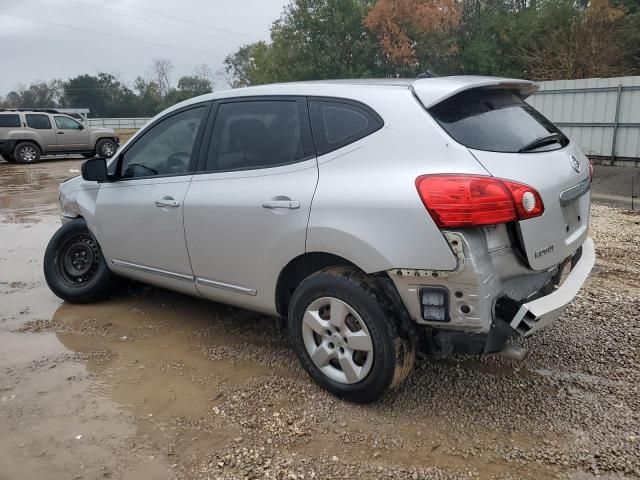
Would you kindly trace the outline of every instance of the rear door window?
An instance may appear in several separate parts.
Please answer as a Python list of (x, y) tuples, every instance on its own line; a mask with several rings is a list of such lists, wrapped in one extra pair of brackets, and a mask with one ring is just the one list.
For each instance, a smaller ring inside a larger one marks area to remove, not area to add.
[(300, 103), (295, 100), (254, 100), (221, 103), (218, 109), (212, 134), (205, 170), (211, 172), (269, 168), (294, 163), (308, 158), (303, 139), (303, 127), (300, 112)]
[(382, 128), (384, 122), (372, 109), (356, 102), (334, 100), (312, 99), (309, 103), (309, 108), (315, 145), (319, 155), (325, 154), (361, 139)]
[(47, 129), (51, 129), (51, 123), (48, 115), (40, 114), (25, 114), (27, 126), (34, 129), (38, 129), (42, 130)]
[(569, 141), (558, 128), (511, 90), (485, 89), (473, 89), (458, 94), (430, 108), (429, 112), (446, 132), (459, 143), (473, 149), (489, 151), (516, 153), (536, 140), (554, 134), (560, 135), (560, 142), (550, 143), (534, 151), (545, 151), (564, 147)]
[(0, 128), (12, 128), (21, 126), (19, 114), (0, 114)]

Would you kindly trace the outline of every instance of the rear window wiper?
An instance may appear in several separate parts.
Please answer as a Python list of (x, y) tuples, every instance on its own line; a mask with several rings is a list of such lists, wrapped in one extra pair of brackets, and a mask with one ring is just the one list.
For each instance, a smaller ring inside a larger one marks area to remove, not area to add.
[(562, 144), (563, 134), (556, 132), (536, 139), (523, 147), (518, 151), (521, 153), (533, 150), (540, 147), (554, 143), (558, 143)]

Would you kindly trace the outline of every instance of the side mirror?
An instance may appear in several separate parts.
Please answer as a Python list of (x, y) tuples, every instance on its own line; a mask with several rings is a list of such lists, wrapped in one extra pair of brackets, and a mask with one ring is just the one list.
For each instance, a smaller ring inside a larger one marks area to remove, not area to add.
[(84, 130), (85, 128), (85, 126), (84, 125), (79, 123), (78, 125), (78, 129), (80, 130)]
[(88, 181), (105, 182), (109, 177), (108, 175), (106, 159), (102, 158), (94, 158), (86, 161), (82, 164), (81, 168), (82, 178)]

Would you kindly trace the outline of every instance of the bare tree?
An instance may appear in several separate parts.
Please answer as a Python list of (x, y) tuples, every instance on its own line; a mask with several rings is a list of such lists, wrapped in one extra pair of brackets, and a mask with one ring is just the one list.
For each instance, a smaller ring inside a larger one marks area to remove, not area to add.
[(174, 69), (172, 62), (168, 59), (161, 58), (157, 59), (153, 59), (153, 62), (148, 72), (149, 80), (157, 85), (158, 92), (162, 98), (166, 97), (171, 88), (171, 75)]
[(213, 72), (210, 66), (205, 63), (198, 65), (194, 68), (193, 75), (201, 80), (205, 80), (209, 81), (213, 85), (215, 80)]

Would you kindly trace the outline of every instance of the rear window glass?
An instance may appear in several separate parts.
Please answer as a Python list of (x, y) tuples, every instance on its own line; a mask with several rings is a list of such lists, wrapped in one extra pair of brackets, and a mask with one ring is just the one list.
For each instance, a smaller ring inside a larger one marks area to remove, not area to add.
[(38, 114), (26, 114), (26, 120), (28, 127), (35, 129), (51, 129), (51, 124), (48, 115)]
[(536, 140), (552, 134), (560, 134), (560, 143), (554, 141), (534, 150), (541, 151), (561, 148), (568, 143), (568, 139), (560, 132), (558, 128), (518, 96), (515, 92), (508, 90), (475, 89), (463, 92), (436, 105), (428, 110), (448, 134), (459, 143), (473, 149), (500, 152), (518, 152)]
[(363, 138), (380, 129), (383, 125), (382, 119), (372, 110), (364, 105), (356, 104), (351, 102), (312, 100), (309, 103), (313, 134), (317, 151), (321, 155), (337, 149)]
[(20, 118), (18, 114), (0, 114), (0, 128), (13, 127), (19, 127), (21, 126), (20, 122)]

